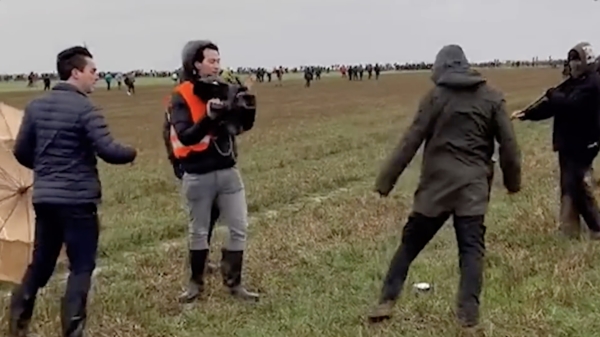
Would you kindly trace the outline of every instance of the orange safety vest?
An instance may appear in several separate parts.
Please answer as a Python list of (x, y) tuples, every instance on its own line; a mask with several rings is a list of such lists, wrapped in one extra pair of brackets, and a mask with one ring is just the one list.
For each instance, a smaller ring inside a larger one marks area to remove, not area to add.
[[(180, 94), (187, 104), (190, 110), (193, 122), (196, 123), (206, 116), (206, 104), (195, 95), (193, 91), (193, 83), (186, 81), (175, 87), (174, 92)], [(191, 152), (200, 152), (204, 151), (209, 147), (212, 136), (210, 135), (205, 136), (199, 143), (188, 146), (183, 145), (179, 140), (172, 124), (170, 125), (170, 140), (175, 158), (179, 159), (187, 157)], [(167, 111), (170, 119), (170, 105)]]

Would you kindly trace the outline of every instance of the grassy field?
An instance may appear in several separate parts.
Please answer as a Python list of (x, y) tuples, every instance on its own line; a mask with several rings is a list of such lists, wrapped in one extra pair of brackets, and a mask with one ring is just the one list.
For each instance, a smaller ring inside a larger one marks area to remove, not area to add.
[[(365, 315), (376, 301), (384, 273), (397, 246), (418, 177), (418, 159), (402, 177), (390, 198), (380, 199), (371, 190), (381, 162), (411, 120), (419, 98), (431, 84), (426, 73), (411, 73), (381, 77), (380, 81), (347, 82), (330, 77), (305, 90), (300, 81), (287, 81), (282, 88), (269, 84), (258, 85), (260, 112), (255, 129), (240, 138), (240, 165), (246, 186), (251, 220), (245, 279), (246, 286), (263, 294), (259, 304), (238, 303), (225, 295), (218, 276), (209, 276), (207, 298), (189, 306), (181, 306), (176, 299), (187, 279), (186, 254), (186, 214), (182, 211), (176, 183), (169, 167), (160, 135), (162, 117), (161, 103), (169, 87), (150, 86), (141, 88), (136, 96), (99, 90), (92, 97), (103, 108), (115, 137), (140, 149), (139, 161), (133, 166), (101, 166), (104, 191), (100, 262), (91, 299), (89, 328), (90, 336), (165, 337), (274, 336), (397, 336), (420, 337), (460, 336), (464, 333), (455, 325), (453, 313), (454, 297), (458, 281), (457, 254), (453, 230), (447, 225), (416, 261), (392, 321), (373, 328), (365, 323)], [(557, 190), (556, 159), (550, 148), (550, 123), (515, 123), (523, 155), (523, 191), (510, 198), (501, 186), (501, 174), (497, 174), (491, 205), (486, 221), (488, 253), (481, 328), (481, 336), (598, 336), (600, 329), (600, 270), (595, 264), (600, 253), (600, 244), (582, 240), (569, 240), (556, 236)], [(560, 80), (560, 71), (550, 69), (506, 70), (485, 71), (493, 85), (505, 91), (510, 111), (523, 106), (549, 86)], [(59, 332), (59, 300), (64, 284), (59, 274), (41, 296), (35, 315), (35, 330), (48, 337)], [(0, 95), (0, 99), (21, 108), (35, 93), (23, 92)], [(413, 282), (432, 282), (434, 292), (419, 297), (410, 290)], [(222, 229), (217, 236), (215, 253), (224, 238)]]

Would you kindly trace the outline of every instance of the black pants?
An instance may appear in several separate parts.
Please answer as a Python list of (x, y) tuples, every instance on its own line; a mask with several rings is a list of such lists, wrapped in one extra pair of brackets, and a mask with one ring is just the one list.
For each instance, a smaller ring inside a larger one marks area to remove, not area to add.
[(11, 302), (11, 312), (18, 316), (12, 319), (27, 320), (31, 318), (38, 290), (47, 284), (54, 271), (56, 263), (64, 243), (66, 247), (70, 273), (68, 278), (65, 297), (63, 299), (63, 322), (69, 322), (74, 317), (78, 317), (76, 324), (85, 321), (87, 297), (90, 289), (92, 274), (96, 266), (96, 258), (99, 234), (99, 224), (96, 204), (70, 205), (46, 204), (34, 204), (35, 216), (35, 231), (33, 255), (32, 261), (28, 267), (18, 291), (14, 292)]
[(561, 199), (566, 195), (570, 197), (575, 211), (580, 214), (590, 230), (594, 232), (600, 232), (600, 210), (593, 194), (586, 184), (585, 178), (591, 167), (594, 159), (598, 153), (598, 149), (593, 149), (585, 153), (575, 156), (559, 152), (560, 181)]
[[(467, 316), (469, 320), (478, 320), (479, 297), (482, 289), (485, 246), (485, 236), (484, 215), (481, 216), (454, 216), (454, 226), (458, 245), (460, 272), (460, 282), (457, 300), (460, 313)], [(413, 212), (403, 230), (401, 243), (392, 260), (387, 274), (385, 278), (381, 297), (381, 301), (396, 301), (402, 289), (412, 262), (443, 225), (451, 214), (444, 214), (434, 218), (429, 217)]]

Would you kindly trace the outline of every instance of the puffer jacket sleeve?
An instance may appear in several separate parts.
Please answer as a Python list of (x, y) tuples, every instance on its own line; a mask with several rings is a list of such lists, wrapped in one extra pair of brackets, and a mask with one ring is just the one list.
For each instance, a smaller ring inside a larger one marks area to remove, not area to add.
[(86, 132), (88, 138), (92, 144), (97, 154), (101, 159), (110, 164), (125, 164), (133, 162), (135, 159), (137, 154), (136, 150), (131, 147), (123, 145), (115, 141), (110, 132), (104, 117), (98, 108), (91, 106), (82, 115), (81, 121)]

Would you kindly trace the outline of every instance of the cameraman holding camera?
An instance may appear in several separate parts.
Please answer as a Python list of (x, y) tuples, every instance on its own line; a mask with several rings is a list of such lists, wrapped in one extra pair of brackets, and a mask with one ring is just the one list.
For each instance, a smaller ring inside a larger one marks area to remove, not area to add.
[(233, 95), (235, 99), (224, 97), (216, 97), (214, 90), (210, 90), (210, 85), (217, 82), (220, 69), (220, 56), (218, 48), (214, 43), (205, 40), (189, 41), (183, 49), (182, 56), (183, 70), (181, 76), (182, 83), (175, 88), (171, 98), (171, 128), (170, 137), (174, 155), (180, 163), (184, 172), (182, 186), (182, 191), (188, 203), (191, 217), (189, 240), (191, 278), (187, 289), (179, 299), (184, 302), (192, 301), (199, 297), (204, 289), (204, 276), (209, 250), (208, 237), (211, 225), (211, 208), (215, 200), (222, 217), (229, 230), (229, 239), (222, 251), (221, 270), (225, 284), (233, 296), (243, 299), (258, 300), (259, 294), (247, 291), (241, 284), (241, 277), (248, 222), (244, 185), (239, 172), (236, 167), (236, 147), (235, 140), (237, 135), (252, 128), (256, 112), (255, 105), (239, 104), (237, 98), (252, 96), (247, 94), (241, 86)]

